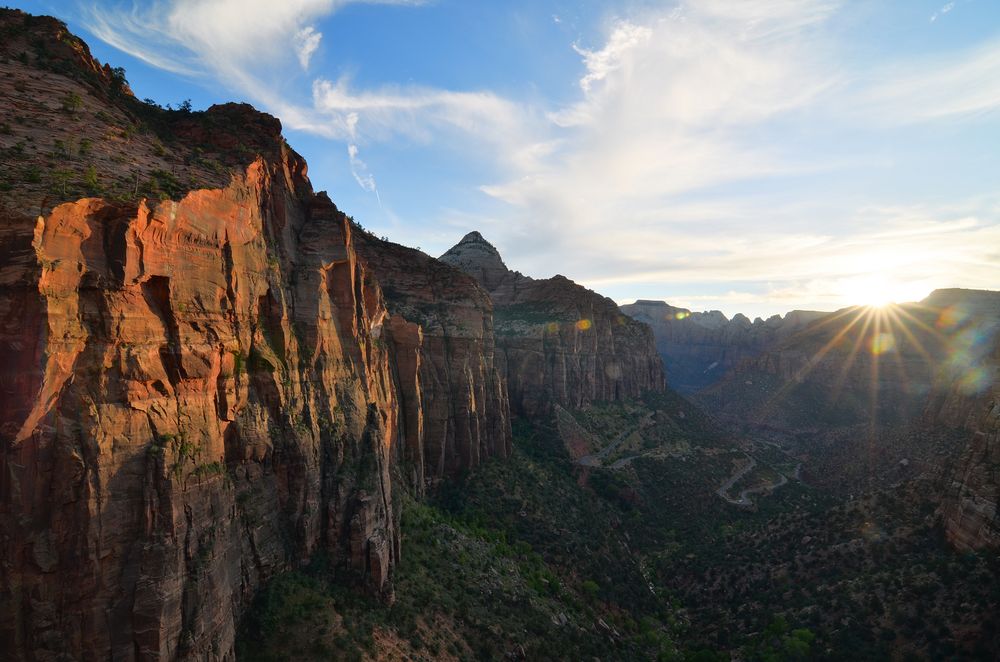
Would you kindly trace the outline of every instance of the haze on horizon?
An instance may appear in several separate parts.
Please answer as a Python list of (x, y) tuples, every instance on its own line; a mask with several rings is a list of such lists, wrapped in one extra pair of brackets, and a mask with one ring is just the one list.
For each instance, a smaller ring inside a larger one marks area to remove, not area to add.
[(661, 299), (686, 308), (764, 316), (793, 309), (834, 310), (848, 305), (919, 299), (938, 287), (997, 288), (1000, 284), (1000, 152), (1000, 5), (983, 0), (871, 2), (836, 0), (726, 0), (467, 3), (411, 0), (168, 0), (144, 3), (37, 0), (11, 3), (30, 12), (53, 14), (87, 37), (100, 60), (124, 65), (136, 95), (175, 105), (189, 97), (196, 108), (241, 99), (280, 117), (292, 146), (307, 158), (313, 183), (375, 234), (439, 255), (473, 229), (497, 245), (510, 267), (539, 278), (561, 273), (623, 303), (639, 299)]

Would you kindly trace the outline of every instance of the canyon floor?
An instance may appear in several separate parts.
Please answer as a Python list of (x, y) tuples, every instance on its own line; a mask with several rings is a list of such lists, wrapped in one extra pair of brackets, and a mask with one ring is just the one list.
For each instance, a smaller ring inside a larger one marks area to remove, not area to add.
[[(810, 463), (768, 439), (732, 434), (683, 397), (668, 392), (625, 403), (596, 404), (577, 411), (558, 410), (548, 425), (515, 425), (513, 457), (477, 468), (427, 502), (406, 501), (402, 525), (405, 552), (396, 577), (396, 603), (382, 606), (340, 589), (321, 565), (280, 578), (258, 601), (242, 629), (240, 655), (249, 660), (284, 660), (291, 649), (299, 659), (327, 659), (333, 650), (357, 660), (592, 659), (728, 660), (733, 659), (991, 659), (999, 632), (1000, 566), (994, 554), (954, 553), (936, 513), (944, 483), (920, 472), (876, 476), (872, 487), (850, 495), (808, 482)], [(317, 639), (317, 627), (330, 636)]]

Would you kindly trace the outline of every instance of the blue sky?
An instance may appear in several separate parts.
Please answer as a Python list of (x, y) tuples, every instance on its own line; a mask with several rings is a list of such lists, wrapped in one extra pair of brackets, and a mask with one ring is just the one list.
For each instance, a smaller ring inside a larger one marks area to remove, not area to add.
[(81, 2), (14, 2), (28, 11), (57, 15), (88, 41), (98, 58), (125, 67), (136, 95), (167, 104), (190, 98), (196, 108), (241, 99), (282, 118), (289, 142), (309, 160), (312, 183), (369, 229), (437, 256), (473, 228), (495, 243), (511, 267), (538, 278), (562, 273), (621, 302), (650, 297), (689, 307), (764, 315), (796, 308), (833, 309), (854, 303), (920, 298), (935, 287), (1000, 288), (1000, 3), (990, 0), (860, 0), (508, 1), (186, 0)]

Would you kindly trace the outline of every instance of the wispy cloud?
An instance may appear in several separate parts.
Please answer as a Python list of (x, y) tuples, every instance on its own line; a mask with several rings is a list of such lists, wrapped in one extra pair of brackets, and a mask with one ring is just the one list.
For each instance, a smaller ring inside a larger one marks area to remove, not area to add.
[[(576, 96), (557, 105), (535, 95), (528, 102), (488, 89), (446, 89), (413, 83), (370, 86), (321, 70), (307, 77), (300, 72), (317, 68), (321, 20), (347, 4), (349, 0), (167, 0), (148, 8), (93, 6), (88, 13), (90, 29), (105, 41), (166, 70), (224, 81), (295, 128), (344, 143), (352, 177), (363, 190), (379, 195), (375, 176), (361, 156), (402, 142), (448, 153), (450, 158), (488, 166), (497, 175), (479, 186), (484, 208), (449, 211), (435, 231), (418, 230), (428, 241), (447, 242), (442, 225), (453, 224), (456, 237), (475, 226), (491, 233), (514, 267), (539, 276), (559, 270), (594, 287), (618, 291), (659, 283), (681, 292), (685, 283), (739, 284), (719, 299), (731, 303), (767, 296), (772, 301), (834, 301), (862, 278), (886, 268), (917, 283), (953, 284), (957, 273), (967, 286), (994, 287), (1000, 241), (1000, 206), (902, 207), (903, 201), (875, 197), (882, 209), (844, 205), (831, 212), (795, 189), (794, 177), (847, 171), (873, 156), (861, 153), (844, 157), (804, 148), (795, 126), (817, 133), (834, 124), (825, 139), (892, 126), (974, 119), (1000, 109), (1000, 40), (896, 64), (888, 58), (852, 68), (844, 54), (843, 5), (839, 0), (682, 0), (678, 6), (609, 19), (601, 37), (564, 45), (579, 54), (579, 70), (565, 85)], [(419, 236), (400, 219), (402, 237)], [(290, 77), (300, 87), (287, 95)], [(949, 2), (936, 15), (953, 11)]]
[[(800, 171), (812, 167), (745, 136), (745, 129), (801, 108), (832, 85), (835, 78), (814, 55), (815, 29), (831, 10), (832, 3), (763, 0), (745, 3), (689, 2), (670, 12), (612, 24), (603, 47), (588, 49), (577, 45), (584, 70), (579, 80), (582, 98), (548, 115), (563, 139), (530, 167), (515, 172), (509, 180), (482, 187), (484, 192), (508, 203), (531, 222), (532, 232), (547, 231), (564, 251), (585, 261), (603, 262), (607, 225), (617, 219), (615, 234), (628, 236), (627, 243), (641, 245), (646, 236), (671, 236), (669, 213), (648, 214), (672, 206), (667, 202), (685, 193), (734, 181)], [(560, 232), (560, 226), (571, 220), (575, 232)]]
[(347, 146), (348, 156), (352, 175), (358, 184), (363, 190), (374, 193), (378, 196), (378, 191), (374, 176), (370, 172), (366, 163), (358, 157), (359, 151), (357, 145), (352, 143)]
[(521, 106), (490, 92), (458, 92), (417, 86), (354, 90), (348, 77), (342, 77), (335, 82), (318, 77), (313, 84), (313, 108), (315, 112), (332, 120), (329, 125), (329, 136), (340, 138), (348, 137), (369, 140), (386, 140), (403, 135), (414, 140), (429, 141), (441, 130), (457, 130), (497, 142), (514, 132), (520, 131), (526, 116)]
[(574, 50), (583, 57), (587, 72), (585, 76), (580, 79), (580, 86), (584, 92), (589, 92), (593, 83), (604, 80), (608, 74), (621, 66), (625, 55), (631, 50), (643, 44), (647, 43), (652, 35), (652, 29), (626, 22), (621, 22), (616, 26), (604, 47), (598, 50), (587, 50), (574, 44)]
[(943, 16), (949, 13), (953, 10), (955, 6), (955, 2), (949, 2), (944, 5), (938, 10), (934, 12), (930, 18), (930, 22), (934, 22), (938, 20), (938, 18)]
[(937, 54), (933, 57), (877, 69), (870, 77), (862, 80), (864, 87), (859, 92), (857, 111), (875, 119), (893, 123), (906, 122), (923, 122), (959, 116), (979, 115), (1000, 110), (1000, 40), (993, 41), (955, 53)]
[(295, 41), (294, 48), (300, 64), (304, 71), (308, 69), (309, 63), (312, 56), (318, 48), (323, 35), (312, 26), (308, 26), (297, 31), (295, 35)]

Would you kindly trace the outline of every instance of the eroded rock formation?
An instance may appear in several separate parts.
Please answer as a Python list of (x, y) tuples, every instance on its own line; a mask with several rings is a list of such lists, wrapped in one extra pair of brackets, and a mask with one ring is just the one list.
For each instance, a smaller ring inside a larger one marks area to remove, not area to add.
[(416, 250), (378, 239), (365, 233), (357, 233), (357, 249), (360, 257), (378, 276), (391, 314), (390, 335), (396, 348), (395, 354), (403, 408), (408, 421), (408, 448), (413, 446), (412, 434), (422, 434), (426, 475), (414, 476), (414, 482), (420, 484), (476, 466), (484, 457), (507, 457), (510, 452), (510, 424), (506, 385), (497, 364), (493, 328), (493, 307), (488, 294), (471, 278), (454, 268)]
[(225, 189), (192, 191), (181, 199), (131, 205), (91, 198), (57, 206), (48, 217), (4, 217), (3, 289), (0, 293), (4, 394), (2, 463), (4, 596), (0, 626), (5, 648), (32, 658), (107, 654), (113, 658), (223, 656), (232, 650), (236, 614), (263, 579), (322, 550), (356, 568), (377, 591), (387, 590), (389, 560), (398, 557), (398, 530), (390, 476), (399, 426), (389, 348), (378, 342), (387, 317), (380, 291), (352, 251), (350, 225), (324, 195), (312, 195), (301, 159), (285, 149), (279, 163), (257, 160)]
[(650, 326), (654, 333), (657, 349), (663, 358), (672, 387), (684, 393), (692, 393), (711, 385), (740, 363), (759, 355), (827, 314), (822, 312), (795, 310), (783, 316), (775, 315), (765, 320), (757, 318), (753, 321), (740, 313), (729, 319), (720, 311), (696, 312), (670, 305), (662, 301), (640, 300), (620, 307), (629, 316)]
[(621, 313), (613, 301), (581, 286), (562, 276), (539, 280), (508, 270), (496, 249), (477, 232), (471, 232), (439, 259), (457, 267), (475, 278), (489, 292), (493, 302), (498, 361), (507, 379), (511, 411), (523, 415), (532, 416), (550, 411), (553, 405), (575, 408), (596, 401), (609, 401), (637, 397), (650, 390), (663, 391), (665, 384), (662, 362), (655, 351), (651, 329)]
[[(353, 225), (323, 193), (313, 193), (303, 160), (283, 142), (279, 121), (243, 105), (225, 105), (197, 113), (143, 109), (122, 85), (112, 93), (107, 73), (59, 23), (5, 10), (0, 14), (10, 47), (34, 48), (0, 85), (39, 76), (83, 98), (72, 125), (79, 135), (103, 135), (103, 123), (126, 120), (140, 162), (151, 149), (161, 169), (101, 159), (99, 196), (79, 198), (74, 185), (29, 184), (4, 197), (0, 212), (0, 656), (4, 659), (232, 659), (236, 622), (262, 581), (322, 553), (339, 576), (391, 601), (393, 566), (400, 556), (399, 511), (393, 492), (405, 486), (420, 492), (425, 484), (510, 450), (506, 395), (494, 364), (491, 305), (471, 278), (426, 314), (382, 294), (380, 267), (389, 280), (424, 269), (427, 283), (437, 282), (432, 259), (397, 258), (391, 246), (369, 241), (360, 260)], [(52, 59), (38, 44), (51, 37), (87, 58)], [(48, 128), (21, 124), (0, 142), (5, 157), (23, 131), (63, 131), (62, 122)], [(22, 158), (42, 168), (47, 156), (31, 153)], [(186, 140), (212, 149), (209, 163)], [(139, 182), (147, 172), (156, 172), (153, 190)], [(4, 104), (21, 98), (3, 91)]]

